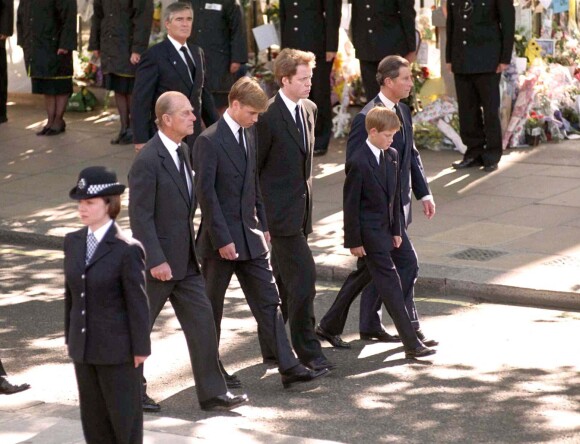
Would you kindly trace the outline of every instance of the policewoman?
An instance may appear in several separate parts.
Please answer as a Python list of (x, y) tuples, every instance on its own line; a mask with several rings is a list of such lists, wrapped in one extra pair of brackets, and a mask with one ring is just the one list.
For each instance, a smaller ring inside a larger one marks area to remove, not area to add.
[(78, 202), (78, 214), (85, 227), (66, 236), (64, 244), (65, 300), (65, 338), (69, 354), (73, 361), (78, 385), (83, 431), (87, 443), (143, 443), (143, 416), (141, 406), (141, 365), (150, 353), (150, 340), (149, 305), (145, 287), (145, 255), (141, 244), (125, 235), (115, 221), (121, 206), (120, 196), (126, 187), (117, 181), (116, 173), (104, 167), (89, 167), (80, 172), (77, 184), (70, 192), (70, 197)]

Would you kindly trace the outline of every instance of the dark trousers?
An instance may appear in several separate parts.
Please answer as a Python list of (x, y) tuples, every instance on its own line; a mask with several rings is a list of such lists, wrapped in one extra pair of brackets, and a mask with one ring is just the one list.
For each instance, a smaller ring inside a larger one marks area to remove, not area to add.
[(85, 439), (88, 444), (139, 444), (143, 442), (143, 416), (141, 404), (141, 395), (140, 370), (135, 368), (133, 363), (114, 365), (94, 365), (74, 362), (75, 370), (79, 393), (82, 426)]
[(0, 360), (0, 376), (7, 376), (7, 374), (3, 366), (1, 359)]
[(314, 299), (316, 292), (316, 270), (314, 260), (305, 235), (300, 234), (293, 236), (272, 236), (271, 240), (272, 250), (272, 264), (282, 303), (285, 320), (289, 322), (292, 344), (299, 360), (303, 363), (307, 363), (315, 359), (323, 356), (321, 345), (315, 333)]
[(485, 165), (491, 165), (499, 162), (502, 155), (502, 135), (499, 115), (500, 103), (499, 83), (501, 75), (496, 73), (483, 73), (479, 74), (454, 74), (458, 105), (458, 111), (460, 126), (460, 133), (463, 143), (468, 147), (463, 159), (479, 159)]
[(360, 61), (361, 76), (363, 85), (365, 92), (365, 96), (368, 102), (372, 100), (379, 94), (380, 88), (378, 83), (376, 77), (379, 61), (364, 61)]
[[(402, 243), (400, 247), (391, 251), (391, 256), (400, 279), (403, 297), (407, 311), (415, 330), (419, 329), (420, 325), (414, 299), (414, 286), (417, 279), (419, 270), (417, 255), (412, 243), (409, 238), (406, 230), (403, 230), (402, 237)], [(368, 333), (377, 332), (382, 330), (381, 318), (382, 310), (382, 300), (373, 284), (363, 289), (360, 306), (359, 331)]]
[(413, 349), (419, 346), (419, 342), (417, 338), (404, 302), (400, 281), (390, 253), (386, 252), (375, 253), (367, 252), (367, 255), (363, 258), (359, 267), (349, 275), (340, 290), (332, 306), (320, 321), (321, 327), (332, 335), (341, 335), (344, 329), (350, 305), (365, 286), (372, 282), (377, 289), (383, 302), (392, 318), (403, 343), (406, 349)]
[(260, 333), (268, 348), (272, 352), (278, 363), (279, 371), (284, 372), (299, 364), (291, 349), (286, 333), (280, 307), (280, 300), (268, 258), (267, 252), (258, 258), (248, 260), (234, 261), (206, 258), (202, 259), (202, 269), (206, 282), (206, 291), (212, 306), (216, 331), (219, 343), (225, 295), (232, 276), (235, 273), (253, 315), (257, 322)]
[(0, 120), (7, 117), (7, 90), (8, 80), (7, 63), (6, 40), (0, 40)]
[(226, 393), (227, 388), (218, 364), (218, 346), (211, 304), (206, 294), (204, 281), (202, 275), (192, 270), (185, 278), (179, 281), (167, 281), (151, 280), (147, 281), (152, 326), (168, 299), (171, 303), (186, 339), (199, 403)]
[(313, 72), (312, 85), (309, 98), (316, 104), (318, 109), (315, 130), (315, 149), (320, 150), (327, 150), (330, 141), (332, 129), (332, 117), (330, 77), (332, 65), (332, 62), (326, 62), (325, 56), (316, 56), (316, 67)]

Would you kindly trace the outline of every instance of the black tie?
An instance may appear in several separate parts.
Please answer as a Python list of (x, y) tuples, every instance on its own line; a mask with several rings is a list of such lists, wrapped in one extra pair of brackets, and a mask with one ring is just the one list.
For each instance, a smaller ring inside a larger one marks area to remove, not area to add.
[(182, 46), (180, 49), (181, 52), (183, 52), (192, 80), (192, 82), (195, 78), (196, 69), (193, 61), (189, 54), (188, 50), (187, 50), (186, 46)]
[(403, 140), (404, 141), (405, 141), (405, 137), (404, 122), (401, 112), (397, 103), (396, 105), (395, 103), (394, 108), (395, 112), (400, 121), (401, 127), (401, 129), (400, 129)]
[(295, 111), (295, 115), (296, 125), (300, 134), (301, 135), (303, 140), (303, 145), (305, 141), (303, 126), (301, 116), (301, 109), (300, 105), (296, 105)]
[(188, 194), (190, 194), (189, 188), (186, 176), (185, 168), (185, 164), (183, 154), (179, 145), (176, 151), (178, 156), (180, 166), (179, 167), (179, 172), (184, 184), (185, 184), (185, 188), (188, 190)]
[(243, 131), (243, 127), (240, 127), (238, 132), (239, 136), (238, 139), (238, 143), (245, 157), (247, 156), (246, 149), (244, 144)]

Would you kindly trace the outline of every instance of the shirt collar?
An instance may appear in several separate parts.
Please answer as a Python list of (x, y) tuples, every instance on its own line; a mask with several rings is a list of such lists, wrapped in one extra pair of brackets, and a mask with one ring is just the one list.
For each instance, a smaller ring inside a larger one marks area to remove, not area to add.
[(167, 136), (160, 130), (158, 130), (158, 134), (163, 144), (172, 156), (176, 155), (177, 154), (177, 150), (180, 146), (180, 144), (177, 144)]
[(88, 233), (92, 232), (96, 239), (98, 243), (100, 243), (109, 229), (113, 223), (113, 220), (111, 220), (95, 231), (93, 233), (89, 227), (88, 229)]
[(237, 140), (238, 136), (238, 132), (241, 126), (230, 116), (229, 112), (229, 108), (226, 110), (223, 115), (225, 121), (228, 125), (236, 138)]
[(396, 103), (393, 102), (389, 99), (381, 92), (379, 92), (379, 97), (382, 103), (390, 110), (394, 110)]
[(376, 158), (378, 163), (380, 163), (380, 157), (382, 150), (373, 145), (369, 140), (368, 138), (366, 141), (366, 142), (371, 151)]
[[(168, 40), (169, 40), (178, 52), (180, 52), (181, 47), (184, 46), (187, 48), (187, 43), (183, 45), (169, 35), (167, 35)], [(189, 53), (189, 48), (188, 51)]]
[(300, 99), (299, 98), (298, 102), (294, 102), (290, 99), (283, 93), (283, 92), (281, 88), (278, 93), (290, 112), (293, 117), (295, 117), (295, 110), (297, 105), (300, 106), (302, 105), (302, 100)]

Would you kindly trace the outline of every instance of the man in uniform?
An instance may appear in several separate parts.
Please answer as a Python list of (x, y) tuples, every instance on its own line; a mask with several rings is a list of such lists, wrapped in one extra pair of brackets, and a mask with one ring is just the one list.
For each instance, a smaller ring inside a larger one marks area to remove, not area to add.
[(446, 57), (447, 67), (454, 75), (459, 110), (460, 132), (463, 143), (468, 147), (462, 160), (452, 163), (453, 168), (460, 169), (483, 165), (485, 172), (495, 171), (502, 154), (502, 136), (499, 114), (500, 100), (499, 83), (501, 74), (510, 64), (514, 41), (515, 13), (512, 0), (451, 0), (448, 4)]
[(206, 57), (207, 88), (213, 95), (217, 108), (227, 108), (227, 95), (236, 78), (242, 64), (246, 63), (248, 58), (246, 31), (243, 16), (243, 10), (238, 0), (213, 0), (209, 2), (205, 0), (190, 0), (194, 11), (194, 23), (192, 33), (188, 41), (202, 48)]
[(379, 62), (388, 55), (399, 55), (405, 58), (410, 62), (414, 62), (416, 55), (416, 42), (415, 19), (416, 14), (413, 0), (373, 0), (359, 1), (349, 0), (352, 4), (351, 21), (351, 34), (357, 57), (360, 62), (362, 80), (368, 102), (379, 94), (379, 86), (376, 80), (376, 75)]
[(314, 152), (315, 156), (323, 155), (327, 152), (332, 130), (332, 120), (330, 76), (333, 61), (338, 48), (338, 33), (341, 17), (341, 0), (281, 0), (279, 5), (280, 9), (281, 41), (282, 48), (291, 48), (313, 52), (316, 57), (316, 66), (314, 70), (310, 98), (318, 106), (318, 114), (315, 131), (315, 145)]

